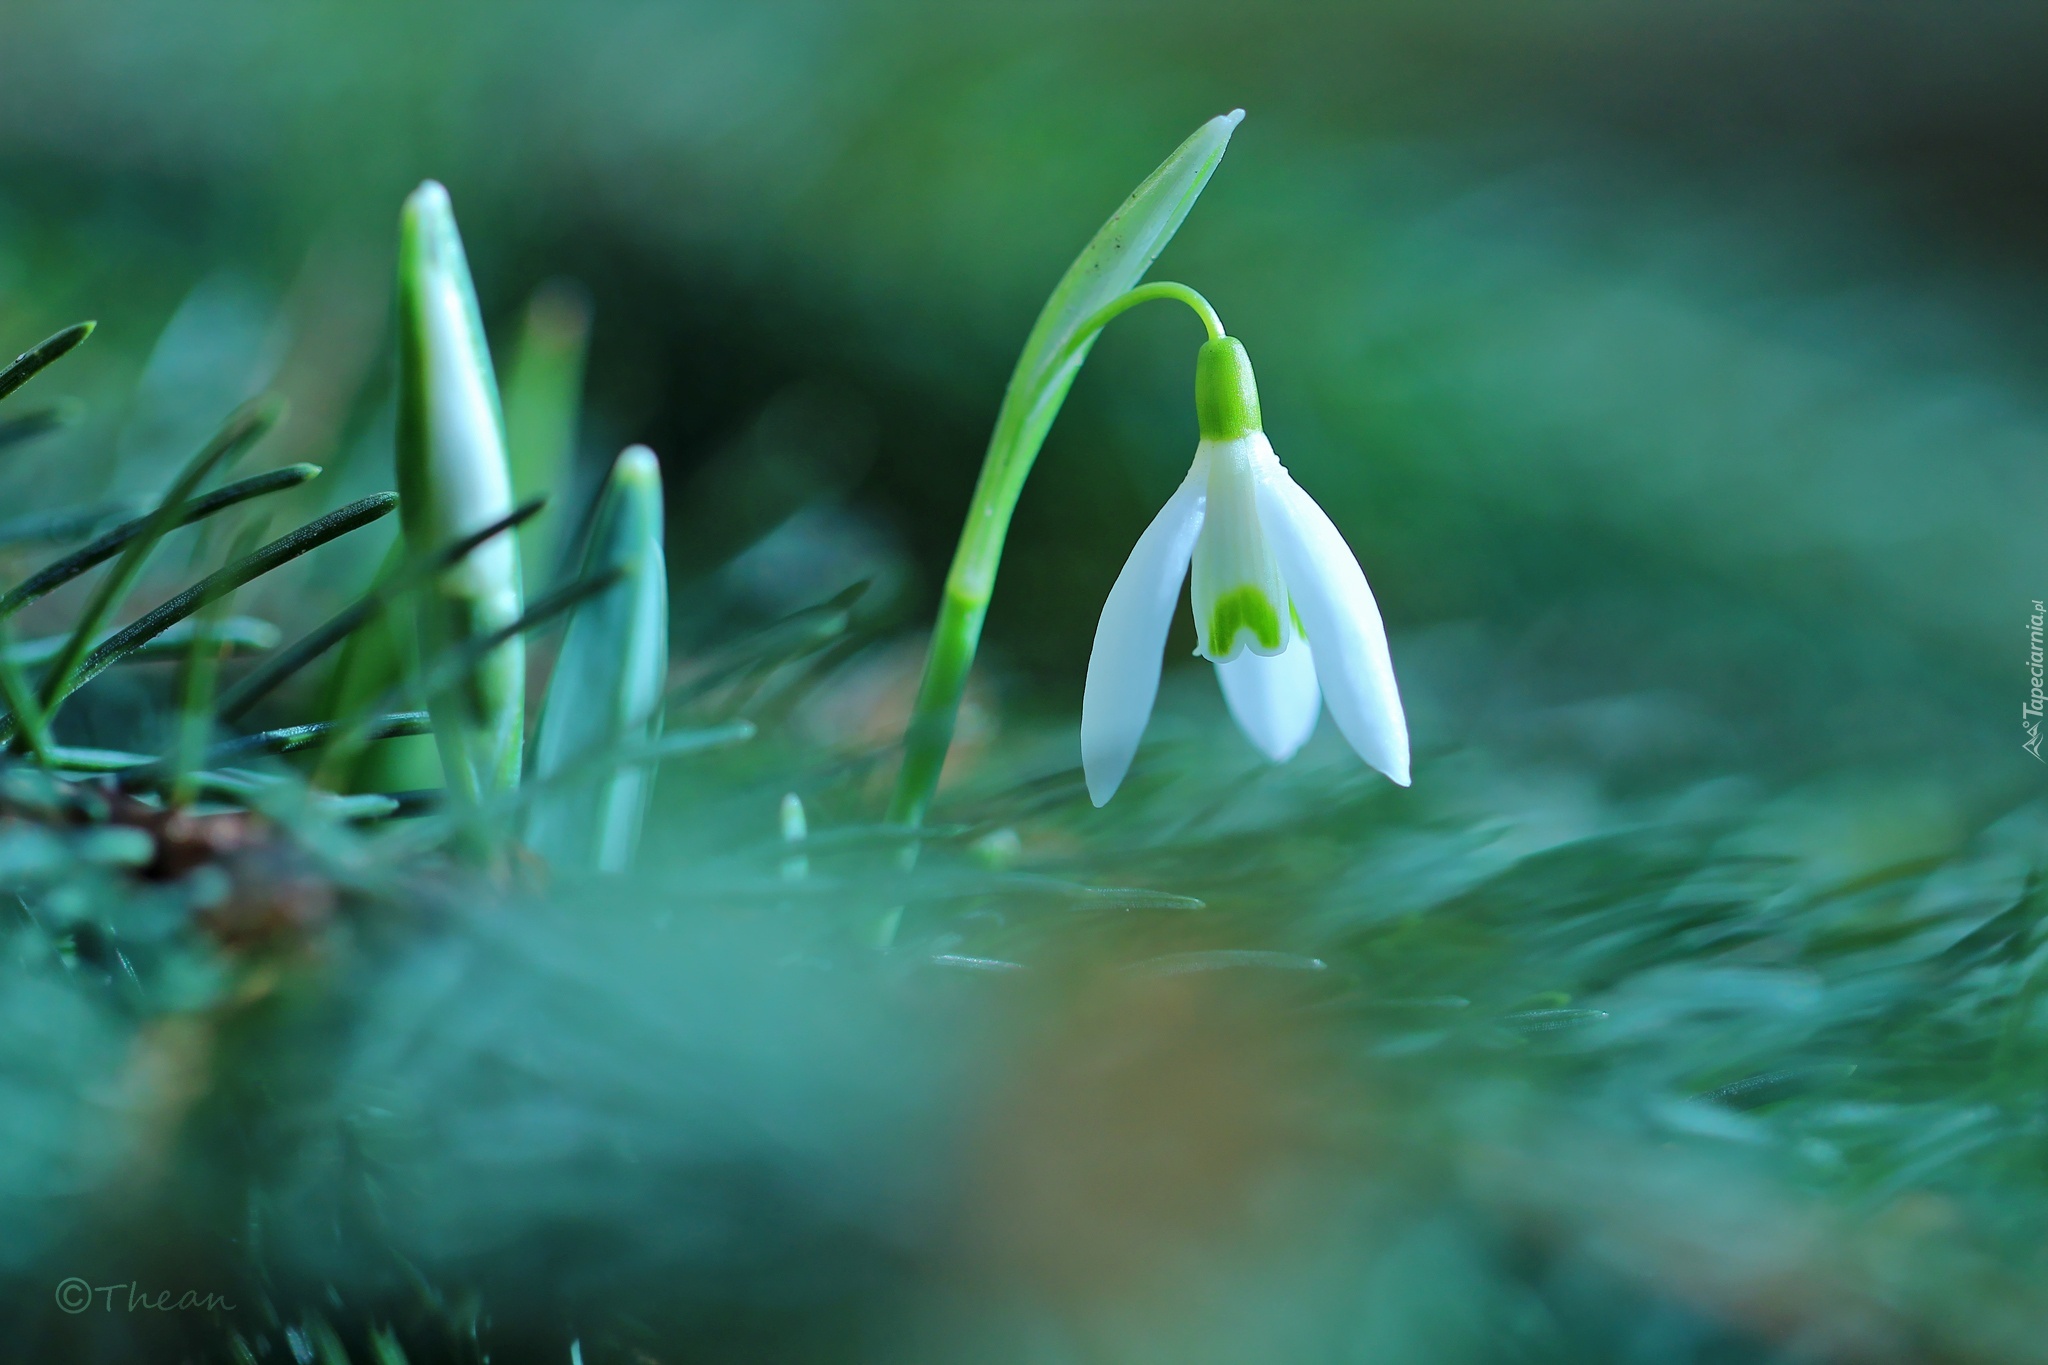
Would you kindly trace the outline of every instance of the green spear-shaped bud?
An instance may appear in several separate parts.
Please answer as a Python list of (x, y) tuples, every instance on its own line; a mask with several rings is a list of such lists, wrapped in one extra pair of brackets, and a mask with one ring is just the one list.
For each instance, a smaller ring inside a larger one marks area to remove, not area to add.
[(559, 867), (617, 873), (631, 864), (652, 786), (651, 749), (662, 728), (661, 707), (668, 667), (668, 610), (661, 475), (655, 455), (642, 445), (621, 453), (600, 495), (579, 577), (586, 580), (616, 572), (618, 581), (577, 607), (568, 625), (543, 706), (535, 743), (535, 792), (527, 830), (528, 844)]
[[(424, 556), (506, 516), (514, 508), (500, 401), (466, 260), (446, 190), (428, 180), (409, 197), (402, 212), (398, 277), (399, 365), (396, 458), (404, 536), (411, 553)], [(520, 773), (524, 714), (524, 650), (516, 636), (483, 656), (465, 678), (427, 700), (451, 794), (470, 799), (517, 785)], [(511, 624), (523, 610), (520, 569), (515, 539), (500, 535), (483, 543), (422, 595), (416, 612), (423, 670), (428, 674), (465, 644)]]

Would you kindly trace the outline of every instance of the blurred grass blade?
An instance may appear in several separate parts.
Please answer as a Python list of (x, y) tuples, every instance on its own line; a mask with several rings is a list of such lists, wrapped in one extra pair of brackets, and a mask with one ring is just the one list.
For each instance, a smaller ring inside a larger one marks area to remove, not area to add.
[[(318, 746), (334, 736), (343, 728), (341, 722), (324, 721), (263, 731), (217, 744), (207, 751), (207, 762), (212, 765), (263, 755), (283, 755)], [(431, 734), (431, 718), (425, 710), (378, 715), (363, 727), (364, 737), (371, 740)]]
[[(373, 1358), (367, 1365), (411, 1365), (409, 1358), (395, 1334), (389, 1328), (372, 1329), (369, 1339)], [(570, 1365), (583, 1365), (577, 1342), (572, 1342)]]
[[(282, 414), (282, 404), (273, 399), (253, 402), (232, 416), (217, 435), (188, 463), (157, 508), (145, 518), (110, 571), (97, 586), (60, 653), (43, 675), (40, 694), (45, 711), (54, 712), (57, 702), (79, 684), (74, 679), (93, 640), (140, 575), (147, 558), (164, 535), (179, 524), (199, 483), (217, 467), (231, 460), (272, 428)], [(0, 612), (14, 609), (15, 604), (0, 601)]]
[(475, 671), (477, 665), (510, 640), (518, 638), (612, 587), (622, 576), (616, 569), (607, 569), (576, 580), (539, 598), (518, 617), (488, 634), (466, 641), (452, 655), (444, 657), (426, 676), (425, 681), (430, 691), (444, 691), (452, 686), (462, 685), (464, 678)]
[[(179, 705), (175, 733), (168, 760), (170, 805), (180, 808), (191, 804), (199, 795), (191, 777), (201, 766), (214, 732), (216, 720), (215, 697), (219, 667), (227, 648), (218, 629), (234, 596), (231, 590), (208, 603), (192, 622), (179, 684)], [(241, 562), (254, 550), (262, 535), (260, 519), (238, 530), (227, 555), (228, 563)]]
[(87, 321), (64, 328), (18, 357), (0, 372), (0, 399), (6, 398), (42, 370), (84, 341), (94, 330), (96, 322)]
[(757, 736), (758, 728), (750, 721), (741, 720), (684, 731), (676, 731), (654, 736), (639, 751), (627, 750), (628, 755), (636, 759), (655, 760), (678, 757), (746, 742)]
[[(78, 772), (120, 773), (124, 788), (139, 790), (172, 787), (185, 776), (202, 785), (209, 779), (219, 779), (221, 767), (262, 757), (286, 755), (321, 745), (343, 728), (339, 723), (329, 721), (273, 729), (210, 744), (200, 757), (206, 766), (181, 774), (174, 759), (109, 750), (55, 746), (51, 751), (56, 766)], [(367, 739), (379, 739), (426, 735), (431, 732), (431, 719), (424, 710), (373, 717), (362, 727)]]
[[(439, 551), (424, 564), (399, 565), (394, 572), (381, 573), (368, 593), (252, 671), (222, 698), (221, 713), (225, 719), (235, 720), (294, 673), (386, 611), (394, 601), (431, 580), (433, 576), (456, 563), (487, 540), (521, 524), (541, 511), (544, 503), (538, 500), (524, 503), (507, 516)], [(396, 679), (395, 672), (384, 685)]]
[[(0, 597), (0, 616), (7, 616), (86, 572), (131, 544), (149, 528), (153, 514), (133, 519), (111, 529), (86, 546), (44, 568)], [(320, 465), (294, 464), (237, 481), (186, 503), (172, 528), (197, 522), (256, 497), (300, 486), (321, 474)]]
[(708, 658), (693, 661), (693, 672), (670, 690), (670, 699), (700, 696), (750, 674), (768, 671), (828, 648), (841, 640), (854, 623), (852, 609), (870, 588), (872, 580), (862, 579), (823, 602), (803, 608), (711, 654)]
[(589, 297), (579, 286), (567, 281), (552, 281), (538, 289), (529, 304), (504, 392), (507, 447), (514, 497), (523, 502), (539, 497), (550, 498), (554, 509), (523, 526), (519, 532), (520, 558), (535, 582), (546, 583), (558, 570), (559, 540), (568, 515), (567, 484), (573, 473), (577, 428), (591, 320)]
[[(308, 790), (288, 777), (242, 769), (206, 769), (191, 776), (202, 798), (212, 798), (234, 803), (275, 818), (282, 815), (303, 834), (303, 816), (314, 813), (325, 820), (354, 822), (385, 819), (399, 812), (401, 802), (381, 794), (345, 796)], [(132, 778), (124, 772), (121, 782), (122, 787), (147, 789), (151, 784), (146, 776)]]
[[(262, 575), (345, 534), (381, 519), (396, 508), (396, 494), (384, 493), (362, 499), (295, 530), (218, 571), (118, 631), (90, 653), (78, 667), (64, 696), (74, 692), (112, 665), (214, 601)], [(0, 739), (11, 739), (18, 729), (14, 716), (0, 722)]]
[(681, 731), (668, 731), (652, 737), (630, 737), (609, 749), (585, 753), (545, 777), (534, 773), (518, 790), (501, 795), (479, 813), (484, 819), (510, 818), (533, 807), (556, 791), (599, 778), (628, 766), (655, 767), (667, 760), (744, 744), (755, 738), (760, 731), (752, 722), (741, 720)]
[[(346, 633), (323, 688), (316, 718), (342, 721), (379, 709), (424, 707), (425, 698), (416, 685), (418, 650), (415, 604), (411, 594), (396, 594), (382, 600), (382, 607)], [(358, 751), (345, 763), (335, 762), (333, 750), (322, 759), (314, 781), (341, 792), (440, 788), (444, 781), (439, 747), (433, 735), (400, 739)], [(393, 581), (409, 560), (403, 538), (392, 544), (363, 600), (376, 599), (380, 586)], [(234, 715), (246, 714), (236, 695)]]
[(375, 714), (387, 710), (409, 685), (416, 685), (419, 692), (429, 698), (467, 684), (479, 663), (510, 640), (518, 638), (570, 610), (579, 603), (610, 588), (620, 577), (615, 570), (594, 577), (579, 579), (539, 598), (516, 619), (489, 633), (467, 641), (439, 659), (413, 684), (395, 684), (374, 700), (377, 704), (359, 709), (351, 716), (340, 717), (336, 736), (315, 777), (316, 785), (330, 782), (333, 770), (348, 771), (355, 762), (363, 745), (375, 738), (364, 729)]
[(809, 858), (801, 851), (808, 836), (808, 823), (800, 795), (790, 791), (782, 797), (778, 813), (779, 834), (788, 854), (781, 863), (780, 874), (785, 881), (803, 881), (809, 872)]
[(23, 673), (12, 640), (12, 622), (0, 616), (0, 695), (4, 698), (10, 714), (19, 718), (22, 732), (28, 748), (38, 764), (46, 768), (52, 765), (52, 746), (45, 713)]
[(129, 503), (108, 502), (27, 514), (0, 522), (0, 547), (38, 542), (59, 543), (80, 539), (94, 534), (114, 519), (133, 514), (133, 507)]
[[(585, 576), (616, 570), (620, 581), (577, 608), (568, 625), (542, 709), (535, 740), (534, 776), (544, 781), (589, 758), (636, 742), (643, 745), (658, 737), (668, 668), (668, 612), (662, 484), (657, 458), (646, 446), (634, 446), (619, 455), (599, 499), (581, 570)], [(554, 786), (529, 808), (527, 844), (558, 867), (604, 872), (625, 871), (637, 846), (654, 775), (651, 767), (630, 761), (593, 772), (586, 780)]]
[(272, 650), (277, 644), (282, 634), (275, 624), (261, 618), (243, 615), (226, 615), (180, 623), (133, 651), (123, 662), (152, 661), (167, 657), (191, 643), (202, 642), (229, 655)]
[(54, 432), (75, 423), (84, 410), (84, 405), (74, 401), (54, 404), (26, 412), (0, 421), (0, 450), (4, 450)]
[[(1235, 950), (1225, 949), (1182, 952), (1144, 959), (1127, 965), (1122, 970), (1132, 975), (1168, 977), (1207, 972), (1250, 969), (1287, 972), (1324, 972), (1328, 965), (1323, 959), (1297, 954), (1266, 950)], [(1117, 893), (1109, 890), (1103, 894), (1115, 897)]]
[(120, 772), (152, 766), (158, 761), (154, 756), (123, 751), (88, 747), (60, 746), (52, 746), (50, 752), (53, 763), (59, 768), (71, 772), (92, 774)]
[[(199, 639), (231, 652), (267, 651), (275, 647), (281, 635), (277, 627), (269, 621), (249, 616), (228, 616), (209, 621), (188, 621), (170, 629), (128, 656), (124, 662), (153, 662), (180, 655)], [(19, 667), (39, 667), (54, 658), (68, 636), (46, 636), (19, 642), (8, 649), (5, 654)]]
[[(399, 347), (396, 459), (405, 543), (412, 554), (423, 556), (507, 515), (514, 508), (498, 394), (468, 267), (447, 192), (430, 180), (408, 197), (401, 216), (398, 277)], [(496, 536), (446, 571), (414, 603), (421, 657), (430, 659), (462, 652), (471, 641), (493, 636), (500, 641), (495, 651), (476, 659), (459, 686), (427, 697), (437, 722), (435, 736), (450, 791), (472, 802), (486, 792), (518, 785), (524, 736), (524, 649), (519, 633), (499, 634), (521, 614), (523, 596), (516, 539)]]
[(286, 534), (225, 567), (156, 608), (116, 634), (94, 650), (80, 670), (79, 685), (218, 598), (332, 540), (377, 521), (396, 509), (397, 497), (389, 492), (363, 498)]

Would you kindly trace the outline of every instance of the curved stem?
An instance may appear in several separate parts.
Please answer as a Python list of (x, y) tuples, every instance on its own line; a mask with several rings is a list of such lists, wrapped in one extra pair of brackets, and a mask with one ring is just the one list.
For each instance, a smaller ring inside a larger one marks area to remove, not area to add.
[(1211, 340), (1226, 335), (1218, 314), (1202, 295), (1185, 284), (1164, 281), (1140, 285), (1118, 296), (1081, 322), (1050, 362), (1036, 372), (1042, 377), (1034, 391), (1006, 395), (945, 584), (917, 697), (905, 735), (903, 762), (887, 818), (892, 824), (920, 825), (936, 790), (979, 639), (1011, 518), (1028, 474), (1081, 362), (1101, 330), (1130, 307), (1159, 298), (1184, 302), (1200, 317)]
[(1170, 299), (1184, 303), (1200, 317), (1211, 341), (1226, 335), (1220, 316), (1205, 297), (1189, 286), (1174, 281), (1160, 281), (1138, 286), (1112, 300), (1082, 323), (1065, 350), (1070, 352), (1086, 342), (1123, 312), (1139, 304), (1158, 299)]

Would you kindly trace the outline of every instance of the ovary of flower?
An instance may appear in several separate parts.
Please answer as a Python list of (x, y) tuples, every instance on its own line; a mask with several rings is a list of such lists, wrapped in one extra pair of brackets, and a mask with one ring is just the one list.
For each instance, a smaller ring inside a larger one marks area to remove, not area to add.
[(1115, 793), (1130, 766), (1157, 696), (1163, 649), (1182, 580), (1192, 571), (1191, 595), (1200, 654), (1213, 661), (1230, 712), (1254, 744), (1274, 762), (1286, 762), (1310, 737), (1325, 699), (1340, 731), (1360, 757), (1403, 787), (1409, 783), (1409, 741), (1381, 618), (1358, 561), (1328, 517), (1279, 463), (1263, 430), (1248, 361), (1239, 342), (1227, 337), (1205, 344), (1198, 368), (1197, 405), (1203, 434), (1188, 475), (1139, 540), (1104, 604), (1087, 673), (1081, 729), (1084, 770), (1091, 799), (1099, 808)]

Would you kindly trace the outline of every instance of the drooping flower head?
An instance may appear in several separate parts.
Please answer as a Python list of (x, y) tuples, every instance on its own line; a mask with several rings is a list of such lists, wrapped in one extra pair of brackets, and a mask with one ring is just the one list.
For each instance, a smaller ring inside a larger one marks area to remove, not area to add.
[(1139, 540), (1103, 607), (1088, 670), (1082, 716), (1083, 764), (1092, 801), (1099, 807), (1112, 797), (1129, 769), (1156, 698), (1164, 644), (1184, 576), (1190, 576), (1199, 654), (1213, 661), (1229, 710), (1252, 742), (1274, 762), (1286, 762), (1310, 737), (1325, 699), (1338, 728), (1360, 757), (1400, 785), (1410, 782), (1407, 731), (1379, 611), (1358, 562), (1331, 521), (1279, 463), (1264, 432), (1253, 373), (1242, 343), (1228, 335), (1207, 342), (1197, 356), (1196, 405), (1201, 437), (1189, 474)]

